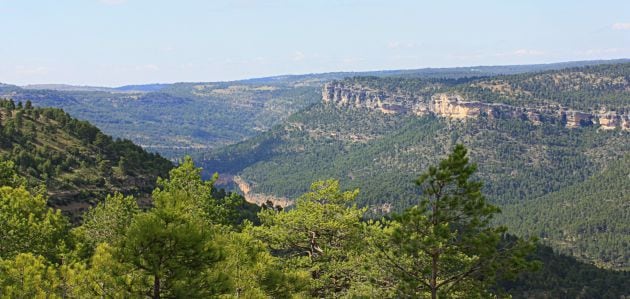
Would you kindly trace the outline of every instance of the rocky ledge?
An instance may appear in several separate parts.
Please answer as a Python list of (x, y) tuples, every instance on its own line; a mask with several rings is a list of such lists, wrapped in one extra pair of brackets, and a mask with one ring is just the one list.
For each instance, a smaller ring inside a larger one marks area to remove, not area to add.
[(510, 118), (527, 120), (537, 124), (544, 122), (562, 123), (568, 128), (573, 128), (597, 125), (604, 130), (620, 129), (630, 131), (630, 114), (602, 110), (594, 112), (579, 111), (560, 106), (530, 107), (521, 107), (503, 104), (468, 101), (462, 95), (447, 93), (435, 93), (428, 98), (402, 93), (391, 93), (355, 85), (346, 85), (341, 82), (332, 82), (324, 85), (322, 92), (322, 99), (325, 104), (333, 104), (340, 107), (351, 107), (375, 110), (390, 114), (411, 114), (420, 116), (430, 114), (451, 119), (465, 120), (477, 118), (483, 116), (490, 118)]

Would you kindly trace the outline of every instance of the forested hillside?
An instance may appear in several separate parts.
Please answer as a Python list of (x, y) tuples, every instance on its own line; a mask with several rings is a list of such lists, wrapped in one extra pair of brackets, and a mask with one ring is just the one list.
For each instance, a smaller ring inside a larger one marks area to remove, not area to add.
[(256, 216), (256, 224), (245, 221), (240, 197), (234, 194), (221, 194), (213, 187), (217, 177), (204, 181), (191, 159), (185, 159), (163, 179), (159, 179), (152, 193), (153, 205), (142, 210), (133, 196), (113, 194), (86, 213), (80, 225), (71, 227), (66, 217), (46, 206), (44, 194), (25, 185), (25, 181), (7, 162), (0, 165), (0, 296), (10, 298), (74, 298), (97, 297), (132, 298), (335, 298), (339, 297), (384, 298), (483, 298), (511, 296), (515, 298), (622, 298), (629, 294), (630, 273), (603, 270), (554, 253), (549, 247), (535, 245), (535, 241), (509, 236), (504, 227), (492, 225), (491, 220), (500, 210), (487, 202), (480, 190), (483, 184), (473, 177), (477, 167), (469, 161), (466, 149), (458, 144), (444, 160), (434, 162), (417, 177), (417, 188), (423, 191), (423, 198), (401, 214), (388, 219), (366, 220), (366, 209), (356, 207), (355, 200), (359, 190), (347, 190), (334, 180), (316, 181), (297, 201), (293, 208), (285, 210), (266, 205)]
[(109, 193), (120, 192), (146, 198), (154, 188), (157, 177), (166, 175), (173, 164), (157, 154), (149, 153), (128, 140), (115, 139), (104, 134), (97, 128), (85, 121), (80, 121), (71, 117), (61, 109), (51, 108), (34, 108), (30, 101), (17, 103), (12, 100), (0, 100), (0, 160), (12, 162), (20, 174), (26, 178), (28, 186), (36, 186), (43, 185), (48, 191), (50, 205), (72, 213), (85, 210)]
[(597, 111), (601, 109), (622, 112), (627, 110), (630, 99), (630, 63), (618, 63), (548, 71), (537, 74), (522, 74), (498, 77), (488, 80), (480, 80), (464, 86), (458, 86), (452, 89), (460, 92), (470, 99), (486, 102), (493, 102), (525, 106), (559, 105), (573, 109), (585, 111)]
[(114, 91), (74, 91), (40, 90), (0, 87), (0, 94), (18, 100), (30, 100), (37, 106), (61, 107), (74, 116), (91, 122), (108, 134), (133, 141), (149, 151), (159, 153), (174, 160), (182, 157), (187, 153), (201, 152), (235, 142), (254, 135), (281, 121), (287, 116), (319, 100), (318, 88), (277, 85), (253, 85), (218, 83), (179, 83), (165, 86), (156, 91), (148, 92), (134, 90)]
[(76, 118), (90, 121), (105, 133), (117, 138), (128, 139), (152, 152), (157, 152), (170, 159), (175, 160), (187, 154), (204, 153), (228, 144), (232, 144), (254, 136), (282, 122), (290, 115), (320, 101), (321, 86), (326, 82), (356, 76), (396, 77), (434, 79), (451, 79), (494, 76), (502, 74), (518, 74), (526, 72), (549, 70), (588, 65), (596, 65), (613, 61), (580, 61), (562, 63), (531, 65), (487, 66), (381, 71), (355, 73), (350, 72), (279, 76), (228, 82), (220, 82), (132, 85), (115, 88), (50, 84), (33, 85), (22, 87), (0, 83), (0, 96), (22, 101), (30, 100), (37, 106), (62, 108)]
[[(310, 181), (332, 177), (338, 179), (345, 185), (362, 189), (356, 201), (377, 214), (401, 210), (417, 202), (418, 195), (413, 183), (414, 176), (433, 161), (440, 158), (457, 142), (470, 146), (472, 159), (480, 164), (478, 176), (486, 182), (484, 190), (491, 201), (507, 209), (517, 204), (538, 202), (541, 209), (545, 209), (545, 196), (584, 181), (620, 160), (630, 149), (630, 133), (622, 123), (626, 116), (615, 116), (616, 123), (605, 125), (598, 111), (604, 109), (623, 115), (630, 107), (630, 101), (627, 97), (630, 79), (628, 64), (612, 65), (479, 79), (438, 79), (354, 78), (346, 80), (339, 86), (369, 86), (362, 91), (352, 87), (338, 92), (334, 90), (329, 102), (311, 107), (290, 117), (286, 123), (247, 141), (224, 148), (202, 157), (204, 168), (238, 176), (251, 194), (259, 193), (289, 200), (306, 191)], [(508, 111), (495, 114), (467, 113), (461, 119), (456, 108), (417, 113), (396, 112), (403, 110), (379, 104), (388, 101), (413, 110), (414, 103), (425, 103), (432, 110), (432, 101), (438, 101), (433, 94), (458, 93), (467, 101), (484, 101), (486, 92), (489, 104), (497, 101), (511, 106), (499, 106)], [(612, 241), (609, 249), (581, 249), (572, 252), (578, 256), (619, 268), (625, 267), (627, 251), (623, 242)], [(503, 89), (491, 87), (480, 89), (474, 87), (491, 82), (501, 85), (518, 86), (528, 83), (526, 91), (507, 93)], [(569, 119), (570, 110), (596, 111), (591, 118)], [(574, 212), (587, 219), (599, 212), (576, 204)], [(532, 233), (527, 225), (512, 218), (511, 227), (520, 226), (519, 233)], [(545, 109), (537, 110), (538, 118), (521, 117), (532, 111), (519, 109), (540, 107), (543, 102)], [(607, 238), (623, 240), (624, 230), (610, 230)], [(584, 230), (585, 240), (596, 236), (596, 229)], [(581, 102), (585, 97), (601, 104), (591, 107)], [(606, 209), (617, 207), (614, 203), (602, 202)], [(621, 214), (620, 222), (630, 222), (627, 214)], [(555, 246), (560, 244), (550, 237), (546, 242)], [(467, 98), (467, 93), (473, 94), (476, 98)], [(571, 218), (560, 218), (568, 224)], [(380, 109), (371, 109), (370, 102)]]
[(521, 235), (527, 235), (536, 236), (558, 248), (561, 252), (576, 256), (582, 259), (588, 259), (593, 256), (598, 256), (600, 266), (626, 269), (630, 268), (630, 210), (630, 156), (626, 150), (626, 155), (616, 160), (611, 161), (604, 169), (585, 180), (535, 199), (523, 203), (505, 207), (504, 212), (499, 218), (501, 222), (506, 223), (512, 231)]

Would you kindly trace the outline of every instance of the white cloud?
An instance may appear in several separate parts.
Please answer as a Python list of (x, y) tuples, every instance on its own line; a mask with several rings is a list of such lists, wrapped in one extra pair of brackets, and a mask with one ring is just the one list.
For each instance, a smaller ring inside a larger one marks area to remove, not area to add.
[(583, 55), (594, 55), (613, 54), (622, 53), (626, 51), (628, 49), (616, 48), (592, 48), (594, 49), (589, 49), (581, 51), (577, 51), (576, 54)]
[(520, 56), (537, 56), (546, 54), (543, 51), (530, 49), (519, 49), (512, 52), (513, 55)]
[(395, 49), (400, 47), (400, 42), (396, 41), (392, 41), (388, 43), (387, 47), (391, 49)]
[(137, 66), (136, 65), (135, 70), (140, 71), (158, 71), (159, 69), (160, 68), (156, 65), (154, 64), (147, 64), (143, 65)]
[(123, 4), (127, 2), (127, 0), (99, 0), (102, 4), (109, 5), (118, 5)]
[(614, 30), (630, 30), (630, 23), (616, 23), (611, 26), (611, 28)]
[(507, 52), (489, 53), (484, 52), (470, 53), (463, 54), (453, 53), (448, 55), (449, 59), (466, 60), (494, 59), (498, 58), (507, 59), (518, 57), (534, 57), (548, 55), (548, 53), (540, 50), (523, 48)]
[(341, 59), (341, 63), (345, 65), (353, 65), (357, 63), (365, 61), (365, 59), (360, 57), (346, 57)]
[(387, 44), (387, 48), (391, 49), (395, 49), (408, 48), (408, 49), (417, 47), (418, 45), (417, 43), (413, 42), (405, 42), (395, 41), (391, 41)]
[(16, 66), (15, 70), (16, 74), (26, 76), (32, 76), (45, 75), (49, 73), (49, 69), (43, 66), (31, 67), (22, 66), (20, 65), (21, 66)]
[(300, 51), (295, 51), (292, 58), (293, 61), (302, 61), (306, 57), (304, 53)]

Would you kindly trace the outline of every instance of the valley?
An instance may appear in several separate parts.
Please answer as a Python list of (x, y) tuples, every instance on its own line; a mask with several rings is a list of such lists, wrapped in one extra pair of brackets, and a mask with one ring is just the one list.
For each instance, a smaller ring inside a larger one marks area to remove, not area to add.
[(77, 86), (57, 84), (28, 85), (23, 87), (0, 83), (0, 98), (11, 98), (17, 101), (30, 100), (36, 106), (61, 108), (75, 117), (89, 121), (106, 133), (116, 138), (128, 139), (151, 152), (156, 152), (174, 161), (186, 155), (202, 155), (224, 146), (245, 140), (284, 122), (290, 115), (310, 106), (321, 102), (321, 87), (330, 81), (357, 76), (372, 76), (386, 78), (404, 78), (451, 79), (493, 76), (503, 74), (514, 74), (570, 67), (602, 64), (607, 61), (579, 61), (550, 64), (464, 67), (360, 72), (345, 72), (299, 75), (278, 76), (226, 82), (206, 82), (135, 85), (116, 87)]
[[(403, 210), (418, 200), (418, 191), (414, 183), (415, 177), (433, 161), (441, 157), (458, 142), (470, 147), (472, 160), (479, 164), (479, 178), (485, 182), (484, 191), (490, 200), (502, 207), (507, 215), (528, 207), (532, 214), (525, 213), (520, 217), (499, 217), (499, 221), (523, 235), (541, 236), (552, 245), (565, 244), (556, 248), (589, 261), (596, 261), (608, 267), (625, 269), (630, 265), (627, 250), (628, 215), (622, 215), (613, 222), (622, 226), (605, 234), (590, 229), (608, 221), (586, 205), (566, 212), (555, 208), (543, 219), (563, 219), (558, 225), (563, 234), (556, 234), (553, 226), (537, 225), (535, 231), (524, 224), (539, 217), (533, 205), (545, 210), (549, 203), (545, 200), (552, 194), (569, 194), (571, 189), (583, 182), (591, 181), (630, 152), (628, 80), (630, 69), (627, 63), (517, 75), (510, 75), (487, 78), (445, 79), (355, 77), (327, 84), (322, 88), (322, 102), (289, 117), (286, 123), (248, 140), (216, 151), (201, 158), (203, 167), (221, 173), (238, 175), (242, 185), (246, 182), (248, 194), (263, 198), (294, 198), (305, 191), (314, 179), (336, 178), (349, 188), (359, 188), (358, 205), (367, 206), (376, 215), (385, 212)], [(623, 195), (627, 176), (622, 174), (619, 180), (604, 187)], [(602, 205), (611, 208), (628, 200), (626, 196), (613, 195)], [(572, 212), (590, 220), (580, 228), (571, 225)], [(589, 93), (588, 101), (595, 103), (590, 108), (573, 99), (584, 93)], [(573, 78), (566, 90), (556, 87), (566, 83), (547, 78)], [(595, 242), (607, 250), (581, 246), (593, 238), (599, 239)], [(603, 81), (613, 85), (609, 88), (602, 87)]]
[[(422, 195), (415, 182), (420, 174), (460, 143), (469, 148), (470, 160), (478, 165), (474, 179), (484, 182), (483, 191), (489, 202), (502, 208), (493, 221), (522, 238), (540, 238), (534, 257), (544, 262), (541, 272), (521, 274), (516, 283), (501, 280), (499, 284), (516, 298), (553, 295), (567, 299), (580, 292), (596, 292), (612, 284), (611, 294), (623, 294), (625, 272), (615, 271), (630, 269), (628, 197), (630, 139), (629, 116), (630, 64), (620, 63), (563, 68), (522, 73), (504, 68), (505, 74), (473, 76), (465, 71), (448, 69), (435, 73), (412, 72), (363, 76), (319, 75), (256, 80), (231, 83), (190, 83), (126, 87), (115, 89), (48, 85), (23, 88), (2, 86), (3, 94), (26, 101), (2, 100), (2, 159), (13, 164), (30, 189), (45, 186), (49, 206), (61, 209), (75, 225), (82, 222), (83, 213), (113, 192), (134, 196), (143, 209), (161, 209), (153, 206), (155, 195), (165, 191), (163, 177), (183, 176), (190, 181), (211, 178), (206, 186), (218, 204), (235, 210), (221, 212), (227, 223), (237, 224), (245, 220), (259, 224), (264, 211), (293, 211), (313, 182), (333, 178), (346, 190), (359, 190), (353, 202), (364, 211), (363, 219), (376, 219), (404, 212), (418, 203)], [(33, 103), (69, 108), (71, 115), (99, 119), (98, 127), (137, 139), (142, 147), (126, 139), (114, 139), (87, 122), (75, 119), (61, 109), (33, 107)], [(189, 153), (202, 168), (191, 172), (191, 160), (183, 161), (184, 169), (166, 174), (174, 165), (151, 150), (158, 151), (173, 161)], [(608, 285), (585, 281), (582, 276), (567, 278), (555, 266), (615, 281)], [(202, 132), (197, 126), (215, 128)], [(243, 196), (220, 189), (237, 190)], [(166, 123), (174, 129), (163, 131)]]
[(582, 1), (285, 1), (148, 1), (144, 0), (36, 1), (0, 1), (0, 298), (82, 299), (87, 298), (164, 299), (168, 298), (261, 299), (353, 298), (486, 299), (630, 299), (630, 0)]

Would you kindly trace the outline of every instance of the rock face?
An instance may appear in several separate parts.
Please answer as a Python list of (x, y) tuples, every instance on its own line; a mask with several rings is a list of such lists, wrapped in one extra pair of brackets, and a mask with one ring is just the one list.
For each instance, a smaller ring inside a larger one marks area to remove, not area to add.
[(588, 113), (577, 111), (567, 111), (566, 113), (565, 111), (566, 123), (566, 127), (573, 128), (592, 125), (593, 124), (593, 120), (596, 116)]
[(441, 94), (437, 94), (432, 97), (428, 107), (430, 112), (437, 115), (453, 119), (458, 119), (477, 118), (482, 112), (482, 111), (488, 114), (492, 114), (491, 108), (480, 102), (471, 102), (465, 101), (460, 95), (448, 94), (443, 93)]
[(619, 127), (625, 130), (630, 130), (630, 115), (620, 115), (614, 112), (599, 111), (597, 120), (599, 124), (601, 129), (607, 130), (611, 130)]
[(250, 184), (240, 177), (234, 175), (233, 180), (237, 185), (243, 194), (246, 201), (260, 206), (270, 201), (275, 206), (279, 206), (283, 208), (293, 204), (292, 200), (282, 197), (276, 197), (274, 196), (251, 192), (251, 188)]
[[(426, 108), (421, 97), (414, 97), (410, 95), (401, 93), (397, 94), (389, 94), (382, 91), (362, 87), (352, 86), (346, 86), (338, 82), (337, 83), (325, 84), (323, 88), (322, 97), (324, 103), (331, 103), (341, 107), (348, 106), (358, 108), (365, 108), (380, 111), (384, 113), (393, 114), (406, 113), (409, 111), (417, 111), (419, 114), (423, 108)], [(419, 105), (423, 107), (416, 107)]]
[(434, 93), (429, 99), (404, 93), (390, 93), (355, 85), (346, 85), (341, 82), (332, 82), (324, 85), (322, 93), (323, 102), (327, 104), (333, 104), (339, 107), (351, 107), (375, 110), (390, 114), (411, 114), (420, 116), (430, 114), (440, 117), (459, 120), (473, 119), (483, 116), (493, 119), (497, 118), (526, 120), (538, 125), (544, 122), (561, 123), (568, 128), (574, 128), (597, 125), (604, 130), (610, 130), (618, 128), (630, 131), (630, 114), (605, 111), (591, 112), (577, 111), (560, 106), (534, 107), (522, 107), (493, 103), (486, 103), (478, 101), (468, 101), (460, 95), (449, 93)]

